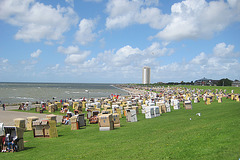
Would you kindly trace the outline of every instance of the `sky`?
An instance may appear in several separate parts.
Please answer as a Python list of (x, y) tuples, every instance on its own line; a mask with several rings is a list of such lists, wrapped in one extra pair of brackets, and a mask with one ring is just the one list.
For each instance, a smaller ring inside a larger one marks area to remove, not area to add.
[(240, 79), (240, 0), (217, 0), (213, 1), (205, 0), (92, 0), (0, 0), (0, 82), (32, 82), (87, 83), (142, 83), (142, 68), (148, 65), (151, 69), (151, 83), (162, 82), (190, 82), (204, 77), (215, 80), (226, 78), (233, 80)]

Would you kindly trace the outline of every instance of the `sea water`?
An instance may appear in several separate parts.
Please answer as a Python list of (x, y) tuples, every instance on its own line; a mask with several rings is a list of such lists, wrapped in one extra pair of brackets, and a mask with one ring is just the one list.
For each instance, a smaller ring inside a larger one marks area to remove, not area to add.
[(127, 92), (124, 91), (116, 88), (112, 85), (111, 84), (89, 83), (0, 83), (0, 101), (3, 103), (7, 103), (11, 104), (14, 103), (18, 103), (30, 101), (31, 102), (52, 100), (69, 99), (69, 98), (76, 99), (85, 97), (86, 98), (95, 98), (108, 97), (113, 94), (116, 95), (127, 95)]

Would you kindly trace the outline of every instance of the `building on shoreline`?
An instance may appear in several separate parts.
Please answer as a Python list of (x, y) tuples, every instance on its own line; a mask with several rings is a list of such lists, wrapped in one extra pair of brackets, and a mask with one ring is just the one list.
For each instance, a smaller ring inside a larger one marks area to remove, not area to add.
[(142, 75), (142, 83), (145, 84), (150, 84), (150, 67), (145, 66), (144, 68), (143, 66)]
[(208, 79), (204, 77), (204, 78), (197, 80), (194, 82), (194, 85), (203, 85), (206, 86), (204, 85), (209, 86), (213, 86), (217, 84), (218, 80), (216, 80)]
[(232, 82), (232, 86), (236, 87), (240, 87), (240, 81), (238, 80), (236, 80)]

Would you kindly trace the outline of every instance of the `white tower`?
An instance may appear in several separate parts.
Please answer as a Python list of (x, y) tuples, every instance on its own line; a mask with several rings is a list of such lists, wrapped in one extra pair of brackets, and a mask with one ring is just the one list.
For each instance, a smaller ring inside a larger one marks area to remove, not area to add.
[(145, 84), (150, 84), (150, 67), (145, 66), (144, 68), (143, 66), (142, 75), (142, 83)]

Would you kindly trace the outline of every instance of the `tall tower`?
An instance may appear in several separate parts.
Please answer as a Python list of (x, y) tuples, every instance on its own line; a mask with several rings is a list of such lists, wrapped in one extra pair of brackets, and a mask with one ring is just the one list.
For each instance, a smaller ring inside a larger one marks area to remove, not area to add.
[(145, 84), (150, 84), (150, 67), (145, 66), (144, 68), (143, 66), (142, 75), (142, 83)]

